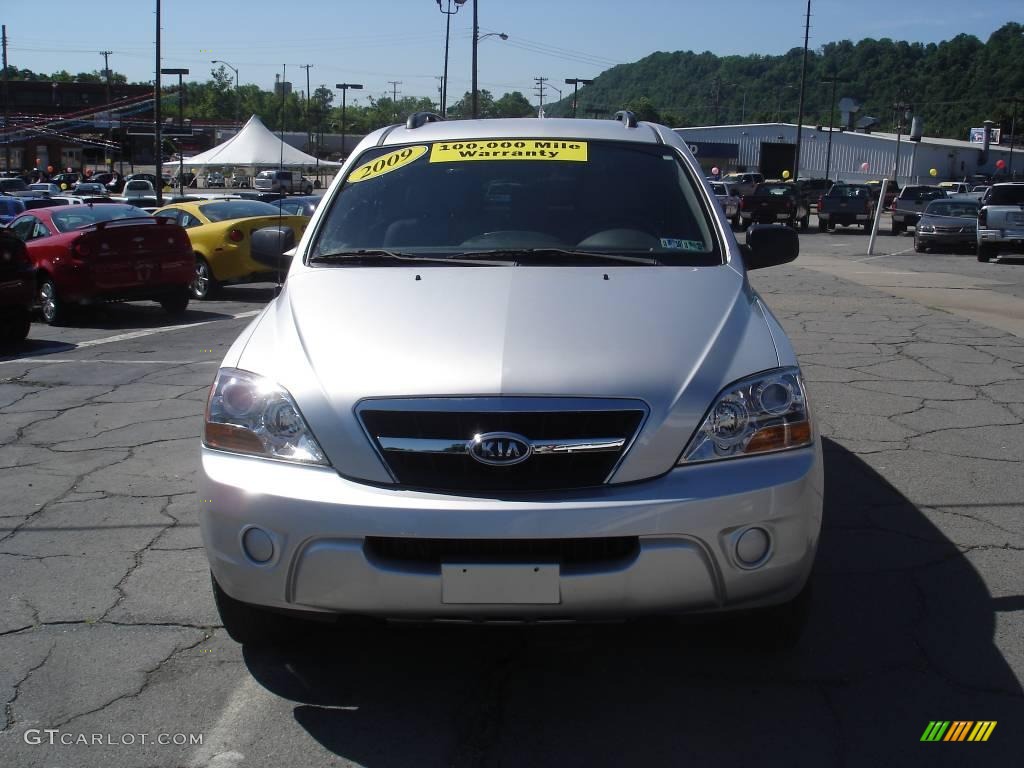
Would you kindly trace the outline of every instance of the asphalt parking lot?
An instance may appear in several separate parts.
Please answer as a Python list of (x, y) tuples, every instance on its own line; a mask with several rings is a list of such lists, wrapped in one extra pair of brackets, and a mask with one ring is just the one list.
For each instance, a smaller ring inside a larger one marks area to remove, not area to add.
[[(216, 366), (235, 336), (273, 295), (273, 285), (232, 287), (172, 326), (156, 304), (113, 305), (87, 313), (70, 329), (34, 324), (24, 353), (0, 360), (0, 581), (5, 586), (0, 614), (0, 764), (21, 767), (210, 766), (578, 766), (633, 765), (926, 766), (1019, 764), (1024, 709), (1024, 260), (980, 264), (972, 255), (914, 254), (912, 237), (881, 234), (873, 257), (861, 232), (816, 233), (811, 226), (797, 262), (750, 276), (797, 346), (826, 446), (825, 527), (813, 578), (814, 602), (810, 628), (794, 652), (768, 652), (730, 626), (653, 623), (532, 628), (480, 627), (306, 628), (292, 649), (272, 651), (241, 649), (218, 626), (196, 520), (199, 501), (193, 490), (202, 408)], [(921, 735), (932, 720), (998, 722), (986, 743), (921, 743)]]

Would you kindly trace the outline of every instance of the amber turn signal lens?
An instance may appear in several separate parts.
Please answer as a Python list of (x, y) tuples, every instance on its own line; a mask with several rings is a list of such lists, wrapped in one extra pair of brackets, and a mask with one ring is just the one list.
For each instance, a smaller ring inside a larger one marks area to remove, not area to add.
[(229, 424), (206, 422), (204, 433), (204, 441), (208, 447), (238, 452), (257, 454), (265, 454), (266, 450), (258, 437), (248, 430)]
[(811, 430), (809, 422), (802, 421), (791, 424), (778, 425), (764, 428), (755, 433), (745, 447), (744, 453), (748, 454), (771, 451), (795, 447), (811, 442)]

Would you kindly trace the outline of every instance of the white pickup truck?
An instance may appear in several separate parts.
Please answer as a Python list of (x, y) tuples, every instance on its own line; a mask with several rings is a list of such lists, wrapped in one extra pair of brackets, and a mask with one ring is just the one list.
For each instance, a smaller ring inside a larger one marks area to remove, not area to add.
[(998, 256), (1001, 250), (1012, 249), (1018, 252), (1024, 251), (1024, 182), (997, 184), (989, 188), (982, 199), (978, 217), (977, 238), (977, 260), (983, 262), (987, 262)]

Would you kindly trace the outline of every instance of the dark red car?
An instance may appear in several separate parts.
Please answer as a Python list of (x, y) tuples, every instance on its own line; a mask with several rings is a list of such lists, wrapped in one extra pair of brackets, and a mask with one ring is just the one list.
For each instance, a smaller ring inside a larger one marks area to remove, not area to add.
[(0, 350), (4, 351), (8, 348), (22, 342), (28, 335), (35, 292), (35, 271), (29, 259), (25, 245), (6, 229), (0, 229)]
[(25, 242), (30, 260), (37, 271), (37, 296), (44, 320), (51, 325), (64, 321), (71, 305), (118, 301), (151, 299), (159, 302), (166, 311), (174, 315), (184, 313), (189, 301), (188, 287), (194, 276), (194, 254), (185, 230), (178, 225), (153, 218), (137, 207), (120, 204), (81, 204), (29, 210), (17, 217), (8, 225), (15, 235)]

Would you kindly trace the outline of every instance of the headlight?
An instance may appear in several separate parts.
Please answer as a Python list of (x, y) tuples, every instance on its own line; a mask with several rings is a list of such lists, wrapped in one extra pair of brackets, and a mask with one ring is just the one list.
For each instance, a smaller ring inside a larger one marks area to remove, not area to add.
[(296, 462), (324, 465), (328, 462), (288, 392), (270, 380), (250, 372), (229, 368), (221, 368), (211, 389), (207, 405), (203, 437), (204, 444), (210, 448)]
[(742, 380), (729, 386), (719, 394), (702, 423), (679, 460), (678, 464), (702, 462), (777, 451), (806, 446), (813, 442), (813, 433), (803, 381), (798, 368), (781, 368)]
[(917, 230), (922, 233), (935, 233), (935, 226), (928, 224), (922, 224), (917, 227)]

